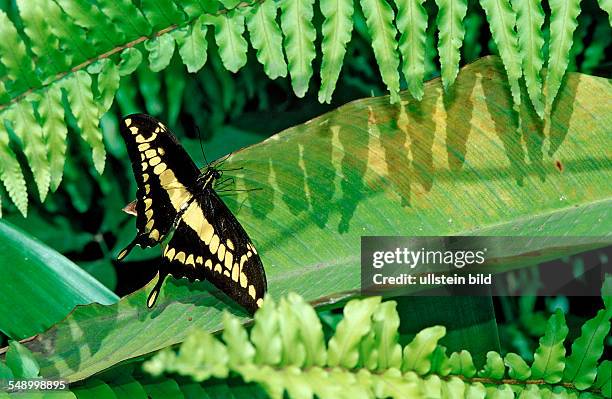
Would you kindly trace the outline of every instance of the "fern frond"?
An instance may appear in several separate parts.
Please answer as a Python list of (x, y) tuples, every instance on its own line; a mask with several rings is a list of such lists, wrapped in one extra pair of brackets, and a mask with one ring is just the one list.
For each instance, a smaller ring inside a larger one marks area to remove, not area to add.
[(86, 70), (92, 74), (97, 74), (97, 90), (96, 103), (98, 106), (98, 114), (101, 116), (109, 110), (113, 102), (114, 97), (119, 87), (120, 81), (120, 76), (118, 68), (110, 59), (103, 59), (92, 65)]
[(558, 92), (569, 61), (569, 53), (572, 46), (574, 32), (578, 24), (577, 19), (580, 12), (580, 0), (551, 0), (549, 3), (551, 8), (550, 39), (548, 66), (546, 81), (546, 104), (549, 109), (551, 107)]
[(521, 66), (521, 59), (518, 51), (517, 36), (515, 30), (516, 18), (508, 0), (481, 0), (481, 5), (485, 11), (492, 35), (502, 60), (507, 73), (514, 104), (517, 106), (521, 104), (519, 81), (522, 75)]
[(47, 155), (47, 150), (42, 129), (36, 120), (32, 102), (33, 98), (29, 97), (24, 101), (18, 102), (5, 112), (5, 119), (12, 122), (14, 132), (21, 141), (24, 153), (32, 171), (38, 190), (41, 201), (44, 201), (48, 192), (50, 184), (50, 167)]
[(73, 74), (63, 82), (63, 86), (66, 90), (72, 112), (76, 118), (79, 129), (82, 137), (89, 145), (92, 149), (92, 157), (95, 168), (101, 174), (104, 169), (106, 155), (101, 132), (99, 128), (99, 117), (98, 108), (94, 100), (91, 87), (92, 81), (90, 75), (81, 69)]
[(6, 88), (11, 92), (19, 92), (24, 91), (29, 87), (37, 87), (40, 83), (34, 69), (34, 64), (30, 56), (27, 54), (25, 44), (19, 36), (15, 27), (3, 10), (0, 10), (0, 37), (3, 37), (0, 41), (0, 60), (5, 67), (10, 86)]
[(366, 21), (369, 33), (371, 37), (374, 54), (378, 64), (382, 79), (390, 93), (391, 99), (391, 103), (395, 103), (399, 102), (399, 57), (397, 53), (396, 28), (393, 23), (394, 13), (392, 9), (386, 0), (360, 0), (361, 5)]
[(542, 7), (541, 2), (537, 0), (513, 0), (512, 5), (517, 15), (517, 28), (519, 49), (522, 61), (522, 68), (528, 93), (532, 104), (536, 112), (542, 119), (544, 115), (544, 109), (542, 87), (542, 79), (540, 73), (544, 63), (542, 54), (542, 50), (544, 42), (542, 31), (542, 26), (544, 22), (544, 13)]
[(52, 32), (49, 21), (44, 13), (44, 9), (41, 7), (40, 2), (34, 2), (26, 0), (17, 0), (17, 4), (20, 16), (23, 22), (24, 32), (28, 37), (30, 41), (30, 47), (33, 53), (39, 58), (49, 60), (46, 62), (41, 63), (40, 67), (46, 75), (54, 75), (69, 68), (69, 63), (64, 53), (60, 51), (59, 40)]
[(121, 43), (125, 41), (125, 35), (121, 32), (116, 30), (116, 25), (112, 24), (92, 2), (85, 0), (56, 0), (57, 2), (73, 23), (87, 30), (88, 41), (100, 50), (105, 51), (113, 48), (116, 43)]
[(312, 68), (312, 62), (316, 55), (314, 42), (316, 38), (316, 32), (312, 20), (314, 13), (314, 0), (281, 0), (280, 4), (281, 10), (281, 26), (284, 37), (284, 47), (288, 63), (288, 68), (294, 93), (301, 98), (306, 94), (313, 71)]
[(0, 120), (0, 179), (3, 183), (10, 198), (22, 215), (25, 217), (27, 216), (27, 210), (28, 200), (25, 180), (18, 161), (15, 155), (9, 146), (9, 136), (4, 125)]
[(205, 64), (207, 60), (207, 53), (208, 43), (206, 37), (208, 27), (204, 23), (204, 17), (199, 17), (195, 23), (174, 31), (173, 35), (179, 47), (179, 53), (189, 73), (195, 73), (201, 69)]
[(278, 4), (273, 0), (266, 0), (249, 10), (246, 15), (246, 21), (250, 37), (251, 44), (257, 51), (256, 55), (259, 62), (264, 66), (264, 70), (270, 79), (275, 79), (278, 77), (285, 77), (287, 73), (287, 67), (282, 48), (282, 33), (276, 21), (277, 10)]
[(151, 32), (151, 26), (146, 19), (140, 10), (133, 4), (131, 0), (115, 0), (113, 1), (104, 1), (98, 2), (101, 12), (110, 19), (115, 26), (117, 26), (119, 31), (125, 34), (125, 40), (129, 41), (141, 36), (148, 36)]
[(608, 360), (602, 361), (597, 370), (597, 378), (595, 382), (594, 387), (601, 390), (603, 394), (607, 397), (612, 397), (612, 361)]
[(172, 0), (141, 0), (141, 8), (153, 31), (160, 31), (184, 20), (184, 14)]
[(207, 17), (207, 21), (213, 25), (215, 30), (215, 39), (223, 65), (228, 70), (235, 73), (246, 64), (248, 44), (243, 36), (245, 29), (245, 19), (243, 15), (235, 10), (225, 14)]
[(608, 15), (609, 21), (610, 21), (610, 25), (612, 25), (612, 0), (598, 0), (598, 1), (600, 8), (604, 10)]
[(144, 46), (147, 51), (149, 51), (149, 66), (152, 72), (158, 72), (166, 68), (169, 64), (174, 53), (175, 45), (175, 41), (171, 33), (165, 33), (144, 42)]
[(439, 36), (438, 50), (440, 58), (442, 80), (445, 91), (454, 83), (459, 69), (460, 51), (465, 33), (463, 21), (467, 11), (467, 0), (436, 0), (439, 9), (438, 14), (437, 21)]
[(560, 309), (548, 319), (545, 334), (539, 341), (539, 346), (536, 351), (534, 357), (534, 361), (531, 367), (531, 373), (534, 378), (541, 379), (549, 383), (558, 383), (562, 378), (565, 365), (565, 348), (563, 343), (569, 331), (563, 314)]
[(322, 26), (322, 40), (321, 44), (322, 56), (322, 61), (320, 74), (321, 78), (321, 85), (318, 96), (320, 102), (330, 103), (332, 98), (341, 69), (346, 51), (346, 47), (351, 37), (353, 26), (352, 18), (354, 11), (354, 7), (353, 0), (320, 0), (320, 9), (325, 19)]
[(597, 363), (603, 352), (604, 348), (604, 342), (610, 330), (610, 320), (612, 317), (612, 308), (606, 308), (600, 310), (595, 317), (584, 323), (581, 330), (581, 335), (572, 344), (570, 356), (567, 358), (565, 370), (563, 376), (563, 380), (574, 384), (578, 389), (582, 390), (591, 387), (595, 380)]
[(61, 90), (58, 84), (54, 84), (39, 96), (38, 112), (42, 123), (42, 127), (48, 148), (49, 152), (50, 178), (50, 185), (52, 192), (57, 189), (62, 179), (63, 172), (66, 153), (66, 144), (67, 128), (64, 119), (64, 108), (62, 102), (62, 95)]
[(132, 47), (124, 50), (121, 54), (121, 60), (118, 67), (118, 71), (120, 76), (127, 76), (131, 74), (138, 68), (141, 63), (143, 59), (142, 53), (137, 49)]
[(427, 12), (423, 6), (424, 0), (395, 0), (398, 12), (396, 24), (401, 36), (399, 40), (399, 49), (402, 56), (402, 71), (407, 82), (409, 90), (412, 96), (421, 101), (424, 91), (426, 35), (428, 20)]
[[(221, 341), (206, 331), (196, 331), (182, 344), (177, 352), (169, 348), (163, 350), (144, 363), (143, 369), (161, 381), (170, 377), (160, 377), (164, 373), (175, 373), (190, 377), (196, 382), (239, 375), (246, 383), (258, 383), (271, 398), (280, 399), (284, 397), (301, 398), (426, 398), (535, 399), (543, 397), (577, 397), (582, 388), (572, 383), (551, 384), (530, 378), (531, 370), (520, 356), (510, 353), (503, 358), (496, 352), (487, 353), (487, 363), (477, 378), (470, 352), (464, 351), (454, 353), (449, 361), (452, 365), (452, 374), (437, 374), (433, 359), (444, 351), (437, 344), (446, 331), (443, 326), (434, 326), (419, 332), (413, 341), (402, 350), (398, 340), (399, 317), (394, 301), (381, 302), (380, 298), (372, 297), (348, 302), (344, 309), (344, 315), (326, 349), (321, 325), (313, 309), (299, 296), (291, 294), (276, 305), (268, 296), (256, 314), (250, 338), (240, 320), (226, 312), (223, 318), (224, 330)], [(601, 399), (610, 389), (608, 375), (611, 363), (603, 361), (600, 366), (588, 364), (585, 369), (598, 374), (595, 386), (581, 393), (584, 397)], [(601, 356), (600, 350), (587, 350), (590, 357)], [(269, 352), (264, 351), (265, 338), (270, 342)], [(205, 389), (215, 385), (205, 384)]]

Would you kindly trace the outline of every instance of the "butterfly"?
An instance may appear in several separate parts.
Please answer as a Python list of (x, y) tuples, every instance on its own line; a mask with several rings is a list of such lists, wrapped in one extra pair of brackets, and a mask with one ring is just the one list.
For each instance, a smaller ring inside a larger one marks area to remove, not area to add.
[(119, 253), (118, 260), (123, 260), (136, 245), (145, 248), (156, 246), (171, 237), (165, 246), (159, 268), (158, 280), (147, 300), (147, 307), (152, 308), (156, 301), (164, 279), (168, 275), (209, 281), (240, 305), (253, 313), (261, 306), (267, 287), (265, 272), (260, 258), (255, 247), (242, 226), (214, 190), (214, 183), (222, 176), (222, 172), (210, 164), (201, 171), (167, 127), (156, 119), (146, 114), (133, 114), (124, 118), (120, 126), (121, 135), (125, 141), (137, 184), (136, 215), (137, 234), (133, 241)]

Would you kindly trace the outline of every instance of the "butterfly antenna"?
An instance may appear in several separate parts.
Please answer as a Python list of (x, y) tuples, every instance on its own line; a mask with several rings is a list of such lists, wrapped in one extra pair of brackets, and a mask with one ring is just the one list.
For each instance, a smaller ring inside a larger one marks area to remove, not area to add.
[(201, 148), (201, 152), (204, 158), (207, 167), (210, 165), (206, 157), (205, 152), (203, 146), (203, 141), (200, 128), (196, 125), (195, 128), (198, 134), (200, 147)]

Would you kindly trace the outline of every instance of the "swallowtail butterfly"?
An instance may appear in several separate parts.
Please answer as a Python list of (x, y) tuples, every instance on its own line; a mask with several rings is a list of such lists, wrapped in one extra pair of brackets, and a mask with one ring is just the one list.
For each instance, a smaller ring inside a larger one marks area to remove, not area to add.
[(209, 281), (242, 306), (252, 312), (261, 306), (267, 285), (264, 269), (256, 249), (243, 228), (212, 187), (222, 172), (211, 165), (200, 171), (169, 129), (153, 117), (141, 113), (124, 117), (120, 127), (121, 134), (126, 143), (137, 185), (136, 215), (137, 236), (118, 256), (118, 260), (123, 260), (136, 244), (144, 248), (159, 244), (171, 237), (164, 249), (159, 269), (158, 280), (147, 301), (147, 307), (153, 307), (165, 277), (170, 274), (176, 277), (184, 277)]

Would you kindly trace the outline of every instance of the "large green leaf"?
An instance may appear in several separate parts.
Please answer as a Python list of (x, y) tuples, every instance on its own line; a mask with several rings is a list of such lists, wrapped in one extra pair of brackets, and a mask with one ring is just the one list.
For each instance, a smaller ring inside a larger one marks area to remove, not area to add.
[(0, 331), (14, 339), (22, 339), (43, 331), (64, 318), (75, 306), (95, 302), (110, 304), (117, 301), (118, 297), (79, 267), (57, 252), (43, 244), (29, 237), (3, 220), (0, 220), (0, 299)]
[[(494, 58), (486, 58), (464, 68), (457, 77), (452, 97), (444, 97), (440, 79), (427, 83), (422, 102), (413, 101), (408, 93), (401, 93), (401, 102), (391, 106), (387, 97), (362, 99), (288, 130), (232, 156), (225, 166), (245, 168), (237, 173), (236, 189), (262, 188), (224, 198), (254, 240), (266, 268), (270, 292), (275, 297), (294, 290), (308, 300), (331, 304), (358, 292), (360, 280), (360, 237), (364, 235), (600, 235), (609, 234), (612, 167), (607, 151), (612, 145), (608, 100), (612, 89), (609, 80), (570, 73), (559, 94), (556, 110), (544, 123), (522, 105), (524, 137), (517, 136), (517, 118), (512, 109), (512, 98), (501, 62)], [(196, 326), (213, 332), (222, 328), (222, 310), (229, 306), (204, 290), (208, 285), (168, 279), (155, 309), (147, 310), (144, 302), (152, 284), (111, 306), (93, 305), (78, 308), (65, 320), (26, 344), (35, 354), (43, 376), (80, 380), (120, 362), (182, 341)]]

